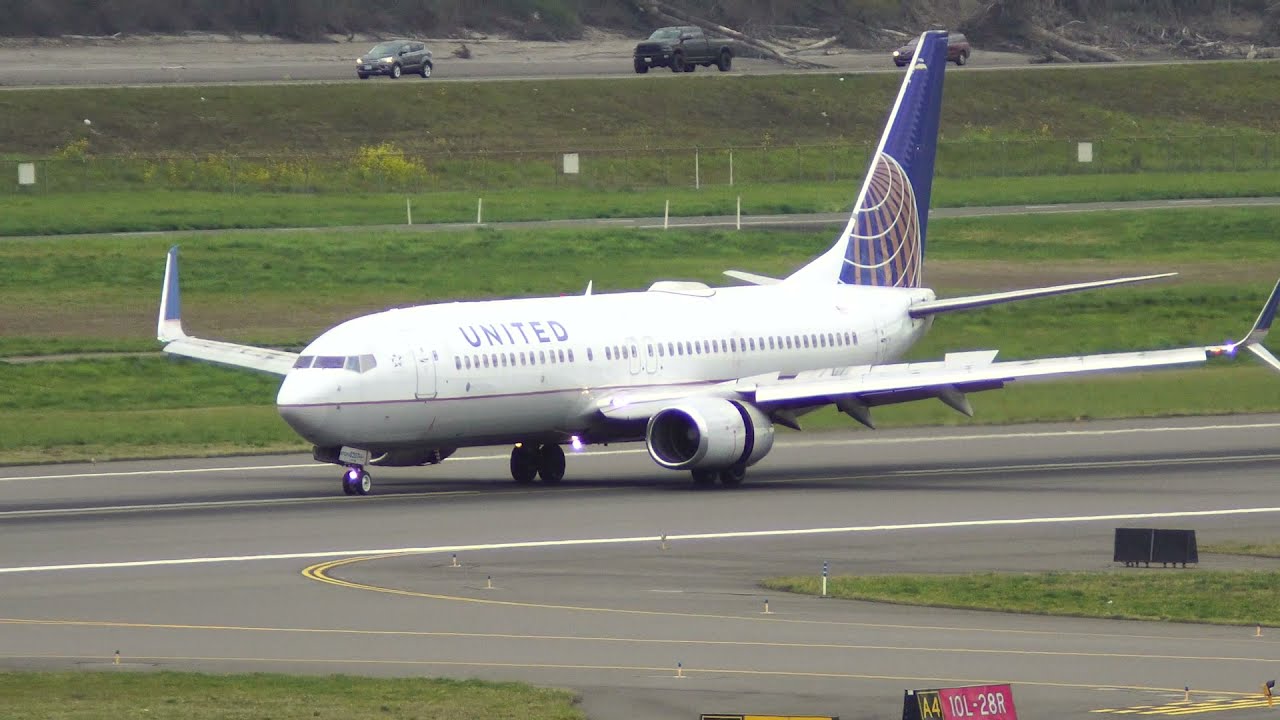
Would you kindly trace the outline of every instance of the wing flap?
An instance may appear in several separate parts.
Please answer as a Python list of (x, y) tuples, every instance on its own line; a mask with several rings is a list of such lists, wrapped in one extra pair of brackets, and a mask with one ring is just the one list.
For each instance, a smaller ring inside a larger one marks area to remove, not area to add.
[(847, 396), (865, 396), (876, 405), (930, 397), (943, 390), (972, 391), (994, 387), (1016, 380), (1044, 379), (1094, 373), (1141, 370), (1202, 363), (1210, 356), (1208, 350), (1204, 347), (1037, 359), (1033, 360), (965, 364), (945, 361), (834, 369), (829, 376), (818, 378), (799, 378), (758, 385), (754, 391), (754, 400), (762, 405), (810, 404)]

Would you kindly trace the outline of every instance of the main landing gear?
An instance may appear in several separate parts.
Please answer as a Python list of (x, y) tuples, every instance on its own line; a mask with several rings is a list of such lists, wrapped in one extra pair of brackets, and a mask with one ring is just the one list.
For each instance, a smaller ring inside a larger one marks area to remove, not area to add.
[(342, 477), (342, 486), (344, 494), (349, 495), (368, 495), (372, 487), (372, 479), (370, 474), (361, 466), (351, 466), (347, 468)]
[(695, 486), (699, 488), (708, 488), (714, 485), (718, 480), (723, 487), (728, 488), (738, 487), (744, 482), (746, 470), (745, 465), (735, 465), (728, 468), (720, 469), (709, 469), (703, 468), (692, 470), (691, 474)]
[(551, 484), (559, 483), (565, 475), (565, 456), (561, 446), (553, 443), (537, 445), (523, 443), (514, 447), (511, 453), (510, 468), (512, 478), (518, 483), (525, 484), (534, 482), (536, 476), (544, 483)]

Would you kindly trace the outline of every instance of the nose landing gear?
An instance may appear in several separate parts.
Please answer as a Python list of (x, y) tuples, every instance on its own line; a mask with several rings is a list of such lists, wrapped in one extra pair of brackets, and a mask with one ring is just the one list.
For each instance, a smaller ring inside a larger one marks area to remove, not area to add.
[(349, 495), (367, 495), (371, 492), (372, 484), (372, 479), (370, 474), (361, 466), (349, 466), (342, 476), (342, 486), (344, 494)]
[(532, 483), (536, 477), (546, 484), (558, 483), (563, 479), (565, 472), (565, 454), (558, 444), (550, 443), (539, 446), (527, 443), (523, 443), (512, 449), (510, 464), (511, 475), (515, 482), (523, 484)]

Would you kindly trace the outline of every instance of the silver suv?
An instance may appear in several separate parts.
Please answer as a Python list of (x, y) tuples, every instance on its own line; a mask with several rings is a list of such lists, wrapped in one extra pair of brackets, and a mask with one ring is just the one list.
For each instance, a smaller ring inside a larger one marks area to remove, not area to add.
[(358, 77), (363, 80), (372, 75), (386, 75), (394, 79), (398, 78), (405, 73), (418, 73), (424, 78), (429, 78), (433, 72), (432, 54), (422, 42), (406, 40), (394, 40), (380, 43), (356, 60), (356, 69)]

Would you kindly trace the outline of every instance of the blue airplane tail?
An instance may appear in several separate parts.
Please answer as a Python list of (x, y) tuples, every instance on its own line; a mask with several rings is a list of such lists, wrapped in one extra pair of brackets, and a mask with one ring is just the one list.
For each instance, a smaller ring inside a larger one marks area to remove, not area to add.
[(845, 230), (829, 252), (790, 277), (810, 279), (817, 274), (830, 278), (838, 257), (839, 263), (837, 274), (839, 283), (891, 287), (921, 287), (928, 214), (940, 116), (944, 71), (948, 41), (946, 31), (933, 31), (922, 34), (912, 59)]

